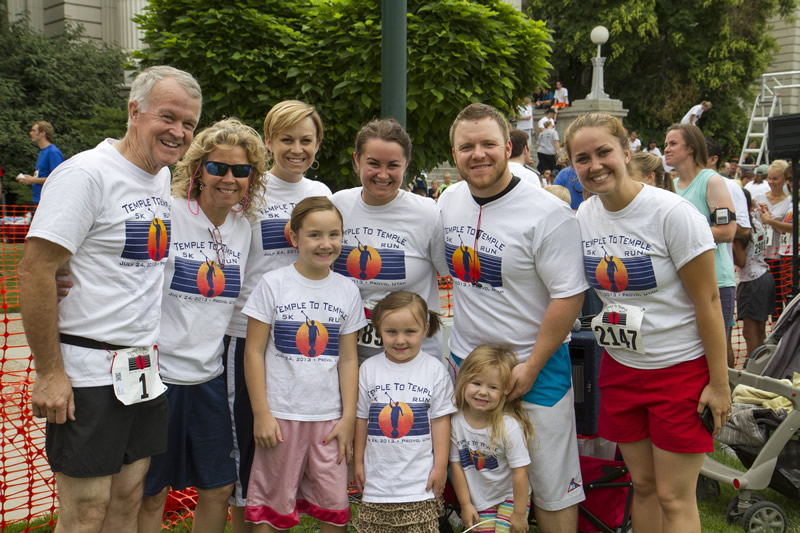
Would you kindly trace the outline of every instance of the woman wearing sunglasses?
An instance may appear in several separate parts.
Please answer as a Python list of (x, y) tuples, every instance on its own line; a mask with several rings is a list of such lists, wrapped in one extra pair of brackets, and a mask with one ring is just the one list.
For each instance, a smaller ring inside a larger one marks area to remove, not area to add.
[(226, 371), (229, 400), (232, 406), (231, 421), (234, 434), (234, 457), (237, 468), (237, 480), (231, 500), (231, 525), (234, 533), (251, 532), (251, 525), (244, 522), (244, 511), (247, 489), (255, 446), (253, 438), (253, 415), (245, 384), (243, 359), (248, 317), (240, 313), (251, 293), (265, 273), (297, 262), (298, 252), (288, 241), (290, 217), (294, 206), (308, 196), (331, 196), (331, 190), (322, 183), (305, 178), (304, 174), (313, 165), (323, 137), (323, 123), (315, 108), (301, 101), (289, 100), (277, 103), (267, 114), (264, 123), (264, 139), (267, 150), (267, 157), (271, 162), (264, 199), (255, 206), (255, 218), (250, 227), (252, 235), (245, 276), (225, 338)]
[[(184, 158), (177, 163), (173, 183), (171, 228), (151, 224), (148, 237), (148, 249), (164, 242), (168, 258), (163, 289), (161, 330), (158, 339), (160, 374), (167, 387), (169, 406), (168, 452), (152, 458), (145, 483), (144, 498), (139, 515), (139, 531), (159, 532), (165, 502), (169, 489), (197, 488), (198, 500), (193, 522), (205, 531), (224, 531), (229, 498), (236, 478), (235, 462), (231, 457), (233, 445), (223, 363), (223, 337), (240, 290), (251, 241), (249, 218), (253, 218), (257, 200), (263, 195), (266, 179), (265, 148), (257, 132), (234, 118), (217, 122), (197, 135)], [(166, 233), (167, 238), (160, 238), (157, 233)]]

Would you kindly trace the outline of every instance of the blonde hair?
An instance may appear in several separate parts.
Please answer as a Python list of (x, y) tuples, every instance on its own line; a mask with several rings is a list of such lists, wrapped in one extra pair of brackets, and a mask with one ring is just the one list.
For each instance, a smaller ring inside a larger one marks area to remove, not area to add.
[[(316, 130), (316, 145), (319, 146), (323, 140), (324, 129), (322, 120), (315, 107), (298, 100), (286, 100), (278, 103), (270, 109), (265, 118), (263, 126), (265, 141), (268, 139), (272, 140), (281, 132), (292, 127), (306, 118), (311, 118)], [(272, 156), (271, 151), (267, 150), (267, 155), (271, 161)]]
[(785, 175), (787, 169), (790, 166), (788, 162), (784, 160), (779, 159), (774, 161), (770, 164), (768, 168), (768, 172), (771, 170), (777, 170), (782, 176)]
[(661, 158), (652, 153), (644, 152), (637, 152), (631, 156), (631, 166), (640, 174), (645, 176), (653, 172), (655, 175), (654, 186), (667, 190), (671, 192), (675, 192), (673, 183), (665, 171)]
[[(477, 347), (469, 354), (460, 367), (455, 385), (455, 403), (460, 412), (468, 408), (465, 396), (465, 388), (474, 378), (490, 369), (495, 368), (499, 370), (502, 386), (506, 387), (510, 384), (513, 367), (517, 364), (517, 355), (509, 346), (485, 344)], [(525, 438), (528, 442), (533, 438), (534, 429), (522, 405), (522, 397), (510, 401), (503, 391), (497, 408), (489, 416), (489, 424), (490, 446), (507, 441), (507, 437), (503, 417), (508, 414), (520, 424)]]
[(341, 227), (343, 228), (343, 219), (341, 213), (329, 198), (325, 196), (311, 196), (303, 199), (293, 208), (289, 223), (291, 232), (298, 234), (303, 224), (303, 220), (309, 215), (315, 212), (326, 211), (333, 211), (339, 218)]
[(249, 164), (252, 168), (246, 196), (239, 202), (245, 204), (241, 214), (251, 220), (254, 219), (256, 207), (266, 190), (266, 179), (265, 146), (255, 129), (245, 125), (234, 117), (216, 122), (196, 135), (186, 154), (176, 164), (172, 185), (172, 196), (196, 199), (200, 193), (200, 181), (195, 178), (207, 156), (217, 148), (229, 149), (239, 146), (245, 150)]
[(571, 197), (568, 189), (560, 185), (549, 185), (544, 187), (544, 190), (552, 194), (569, 205), (571, 205)]

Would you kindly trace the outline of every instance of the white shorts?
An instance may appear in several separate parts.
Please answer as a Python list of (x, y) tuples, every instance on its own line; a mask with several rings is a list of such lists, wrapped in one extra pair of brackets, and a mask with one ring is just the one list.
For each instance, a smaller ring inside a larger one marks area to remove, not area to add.
[(576, 505), (585, 499), (580, 468), (574, 410), (573, 390), (571, 386), (565, 396), (551, 407), (522, 402), (534, 429), (534, 438), (528, 443), (531, 462), (528, 468), (528, 476), (533, 492), (533, 501), (536, 506), (546, 511), (557, 511)]

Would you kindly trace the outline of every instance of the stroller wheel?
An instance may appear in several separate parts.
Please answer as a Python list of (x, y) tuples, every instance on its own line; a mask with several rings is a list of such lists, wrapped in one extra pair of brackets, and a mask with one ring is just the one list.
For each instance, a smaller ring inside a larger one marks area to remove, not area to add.
[[(726, 519), (728, 524), (740, 523), (745, 511), (748, 509), (746, 508), (741, 511), (739, 509), (739, 499), (736, 495), (729, 503), (726, 513)], [(751, 493), (750, 499), (752, 503), (760, 502), (764, 499), (759, 495), (755, 493)]]
[(777, 504), (767, 501), (760, 501), (755, 503), (743, 513), (742, 524), (746, 532), (763, 533), (773, 532), (778, 533), (785, 533), (786, 529), (786, 517), (784, 511)]

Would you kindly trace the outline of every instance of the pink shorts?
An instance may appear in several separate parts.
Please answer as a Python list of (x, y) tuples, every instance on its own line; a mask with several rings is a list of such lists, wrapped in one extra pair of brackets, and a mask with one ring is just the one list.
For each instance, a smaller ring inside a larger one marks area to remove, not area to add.
[(713, 438), (702, 424), (697, 408), (700, 394), (709, 381), (708, 365), (704, 356), (663, 369), (646, 370), (636, 369), (623, 365), (604, 352), (599, 374), (598, 383), (601, 393), (598, 426), (599, 435), (608, 440), (619, 443), (635, 442), (649, 437), (653, 444), (663, 450), (679, 453), (704, 453), (713, 451)]
[(339, 420), (312, 422), (296, 421), (277, 419), (284, 441), (273, 448), (256, 447), (248, 488), (245, 513), (247, 522), (266, 523), (277, 529), (289, 529), (299, 524), (299, 514), (302, 513), (334, 525), (345, 526), (350, 519), (350, 510), (347, 492), (347, 465), (345, 461), (337, 464), (339, 446), (337, 440), (321, 444)]

